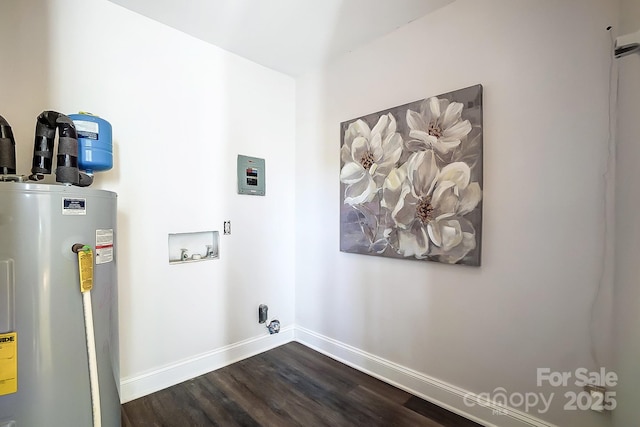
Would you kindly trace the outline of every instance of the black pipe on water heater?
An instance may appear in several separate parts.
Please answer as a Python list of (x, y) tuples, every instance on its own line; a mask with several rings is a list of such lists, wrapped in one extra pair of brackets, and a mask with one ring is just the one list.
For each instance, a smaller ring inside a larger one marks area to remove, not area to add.
[(57, 162), (56, 175), (56, 182), (67, 183), (78, 185), (80, 180), (78, 165), (78, 146), (77, 135), (74, 123), (67, 115), (60, 114), (56, 121), (58, 128), (59, 136)]
[(76, 130), (72, 120), (64, 114), (53, 111), (45, 111), (37, 117), (31, 179), (39, 180), (43, 174), (51, 174), (53, 157), (55, 133), (57, 128), (59, 135), (56, 175), (56, 181), (61, 183), (79, 185), (78, 154), (78, 143)]
[(34, 151), (31, 171), (33, 175), (42, 174), (51, 174), (53, 159), (53, 155), (55, 132), (55, 125), (56, 113), (48, 111), (40, 114), (37, 119), (35, 135)]
[(16, 173), (16, 162), (15, 139), (11, 128), (8, 122), (0, 115), (0, 175), (8, 175)]

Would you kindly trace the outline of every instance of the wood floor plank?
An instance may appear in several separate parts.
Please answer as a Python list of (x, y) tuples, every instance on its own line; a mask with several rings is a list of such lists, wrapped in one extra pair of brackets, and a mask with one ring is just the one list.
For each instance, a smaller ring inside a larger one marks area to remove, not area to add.
[[(366, 412), (357, 404), (344, 398), (348, 390), (336, 390), (331, 382), (337, 377), (311, 375), (304, 369), (300, 369), (293, 363), (288, 363), (280, 358), (272, 362), (277, 369), (280, 376), (285, 382), (288, 388), (283, 395), (284, 398), (293, 394), (306, 402), (306, 412), (313, 408), (314, 415), (324, 421), (320, 424), (309, 424), (305, 421), (300, 425), (318, 425), (353, 426), (356, 419), (361, 425), (367, 425), (369, 420)], [(357, 386), (353, 383), (349, 390)]]
[(207, 426), (216, 424), (202, 410), (200, 403), (191, 399), (184, 383), (159, 392), (152, 404), (153, 410), (160, 416), (161, 422), (160, 426), (167, 427), (192, 426)]
[[(266, 402), (270, 405), (272, 410), (276, 407), (278, 412), (284, 411), (291, 417), (290, 422), (303, 426), (314, 425), (353, 425), (351, 420), (355, 416), (359, 417), (364, 414), (360, 409), (341, 399), (342, 393), (337, 393), (331, 386), (331, 382), (319, 383), (317, 378), (312, 377), (286, 363), (279, 358), (273, 358), (271, 354), (267, 355), (262, 354), (247, 360), (242, 366), (242, 371), (233, 373), (235, 379), (245, 384), (256, 399)], [(270, 384), (264, 388), (262, 384)]]
[[(314, 384), (312, 379), (308, 377), (301, 371), (279, 359), (264, 354), (255, 357), (254, 361), (259, 362), (251, 371), (257, 385), (269, 383), (270, 387), (262, 389), (262, 395), (267, 394), (268, 398), (283, 401), (284, 408), (299, 425), (339, 425), (343, 414), (339, 411), (327, 411), (326, 403), (326, 397), (335, 395), (335, 393)], [(318, 399), (318, 392), (322, 393)]]
[(290, 415), (281, 409), (278, 401), (261, 395), (253, 379), (240, 369), (236, 370), (232, 372), (224, 369), (208, 378), (211, 383), (223, 391), (247, 411), (260, 425), (267, 426), (293, 426), (297, 425)]
[(194, 400), (189, 393), (184, 382), (177, 387), (172, 387), (167, 389), (167, 393), (163, 394), (159, 402), (162, 406), (164, 411), (172, 406), (177, 409), (172, 410), (171, 415), (171, 422), (164, 425), (174, 427), (183, 426), (187, 425), (192, 426), (204, 426), (215, 425), (215, 420), (210, 419), (202, 408), (201, 402)]
[(129, 419), (129, 418), (123, 406), (121, 406), (121, 427), (133, 427), (133, 425)]
[(422, 415), (438, 422), (445, 427), (482, 427), (481, 425), (452, 412), (444, 410), (440, 407), (432, 403), (414, 396), (412, 396), (405, 404), (404, 406)]
[(239, 404), (229, 397), (219, 388), (214, 386), (204, 375), (188, 382), (185, 389), (207, 414), (208, 418), (212, 421), (211, 426), (236, 427), (258, 427), (261, 425), (253, 419)]
[(331, 378), (332, 381), (338, 380), (344, 384), (348, 384), (349, 390), (358, 385), (362, 385), (379, 394), (385, 396), (390, 400), (399, 404), (404, 404), (412, 395), (409, 393), (381, 381), (356, 369), (352, 368), (329, 357), (319, 352), (311, 350), (307, 347), (297, 342), (293, 342), (279, 348), (283, 355), (291, 356), (286, 361), (296, 360), (309, 371)]
[(165, 418), (168, 414), (164, 414), (157, 409), (162, 407), (162, 405), (158, 403), (161, 398), (166, 392), (164, 389), (153, 394), (140, 399), (137, 399), (128, 403), (124, 406), (126, 413), (131, 425), (138, 427), (162, 427), (166, 425)]
[(360, 386), (350, 392), (348, 398), (359, 404), (369, 412), (372, 419), (372, 423), (367, 425), (384, 426), (395, 426), (399, 427), (403, 426), (410, 427), (443, 427), (442, 425), (411, 410), (403, 406), (397, 405), (381, 396), (364, 387)]
[(275, 352), (268, 354), (272, 359), (279, 362), (280, 364), (295, 368), (297, 371), (305, 373), (307, 377), (312, 377), (324, 382), (324, 386), (329, 390), (335, 391), (337, 393), (345, 393), (354, 388), (358, 383), (353, 378), (337, 369), (332, 360), (327, 360), (320, 353), (311, 354), (307, 351), (303, 351), (295, 346), (287, 346), (278, 347)]
[(361, 372), (296, 342), (292, 342), (161, 391), (124, 404), (122, 413), (123, 427), (189, 427), (193, 426), (256, 427), (330, 426), (335, 427), (367, 426), (374, 427), (392, 426), (401, 427), (477, 427), (475, 423), (463, 425), (464, 419)]

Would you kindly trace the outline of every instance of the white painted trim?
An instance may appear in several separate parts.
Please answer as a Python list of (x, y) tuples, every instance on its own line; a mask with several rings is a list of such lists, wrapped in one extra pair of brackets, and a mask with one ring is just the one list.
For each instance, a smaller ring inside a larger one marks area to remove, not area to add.
[[(388, 383), (476, 422), (489, 427), (556, 427), (556, 426), (519, 410), (494, 403), (481, 398), (475, 394), (453, 385), (397, 364), (302, 327), (295, 326), (295, 340), (334, 359)], [(478, 403), (473, 406), (466, 405), (465, 401)]]
[(133, 377), (121, 379), (121, 402), (124, 403), (180, 383), (223, 367), (287, 343), (294, 340), (294, 326), (288, 326), (282, 328), (278, 334), (270, 335), (263, 335), (251, 338), (187, 359)]
[[(371, 354), (349, 345), (299, 326), (288, 326), (281, 329), (279, 334), (254, 337), (157, 369), (121, 381), (121, 402), (124, 403), (180, 383), (223, 367), (295, 340), (334, 359), (469, 419), (488, 427), (558, 427), (519, 410), (484, 400), (476, 394)], [(466, 405), (465, 401), (472, 401), (478, 403), (473, 406)]]

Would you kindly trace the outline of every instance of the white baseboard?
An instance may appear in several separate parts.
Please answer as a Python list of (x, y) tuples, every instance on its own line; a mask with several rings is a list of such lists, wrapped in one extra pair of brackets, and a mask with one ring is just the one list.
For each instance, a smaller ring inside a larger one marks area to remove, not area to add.
[(294, 326), (288, 326), (282, 328), (278, 334), (258, 336), (211, 351), (134, 377), (126, 378), (121, 381), (120, 395), (122, 404), (130, 401), (215, 370), (292, 341), (294, 337)]
[[(481, 399), (476, 395), (458, 387), (423, 374), (299, 326), (289, 326), (281, 329), (279, 334), (259, 336), (242, 341), (130, 378), (126, 378), (121, 381), (121, 402), (125, 403), (228, 365), (295, 340), (332, 358), (379, 379), (485, 426), (490, 427), (557, 427), (551, 424), (516, 409), (503, 406)], [(468, 406), (465, 402), (476, 402), (475, 406)]]
[[(460, 388), (381, 358), (346, 344), (299, 326), (295, 326), (295, 340), (328, 356), (379, 379), (485, 426), (492, 427), (557, 427), (553, 425), (519, 410), (499, 405), (480, 399), (474, 394)], [(472, 407), (464, 403), (473, 401), (478, 403)]]

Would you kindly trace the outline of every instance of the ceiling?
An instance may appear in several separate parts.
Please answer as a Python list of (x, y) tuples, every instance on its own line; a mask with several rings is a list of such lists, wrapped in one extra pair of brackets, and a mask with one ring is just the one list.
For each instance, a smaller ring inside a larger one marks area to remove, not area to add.
[(455, 0), (111, 0), (112, 2), (272, 69), (296, 77), (319, 66), (335, 57), (353, 50)]

